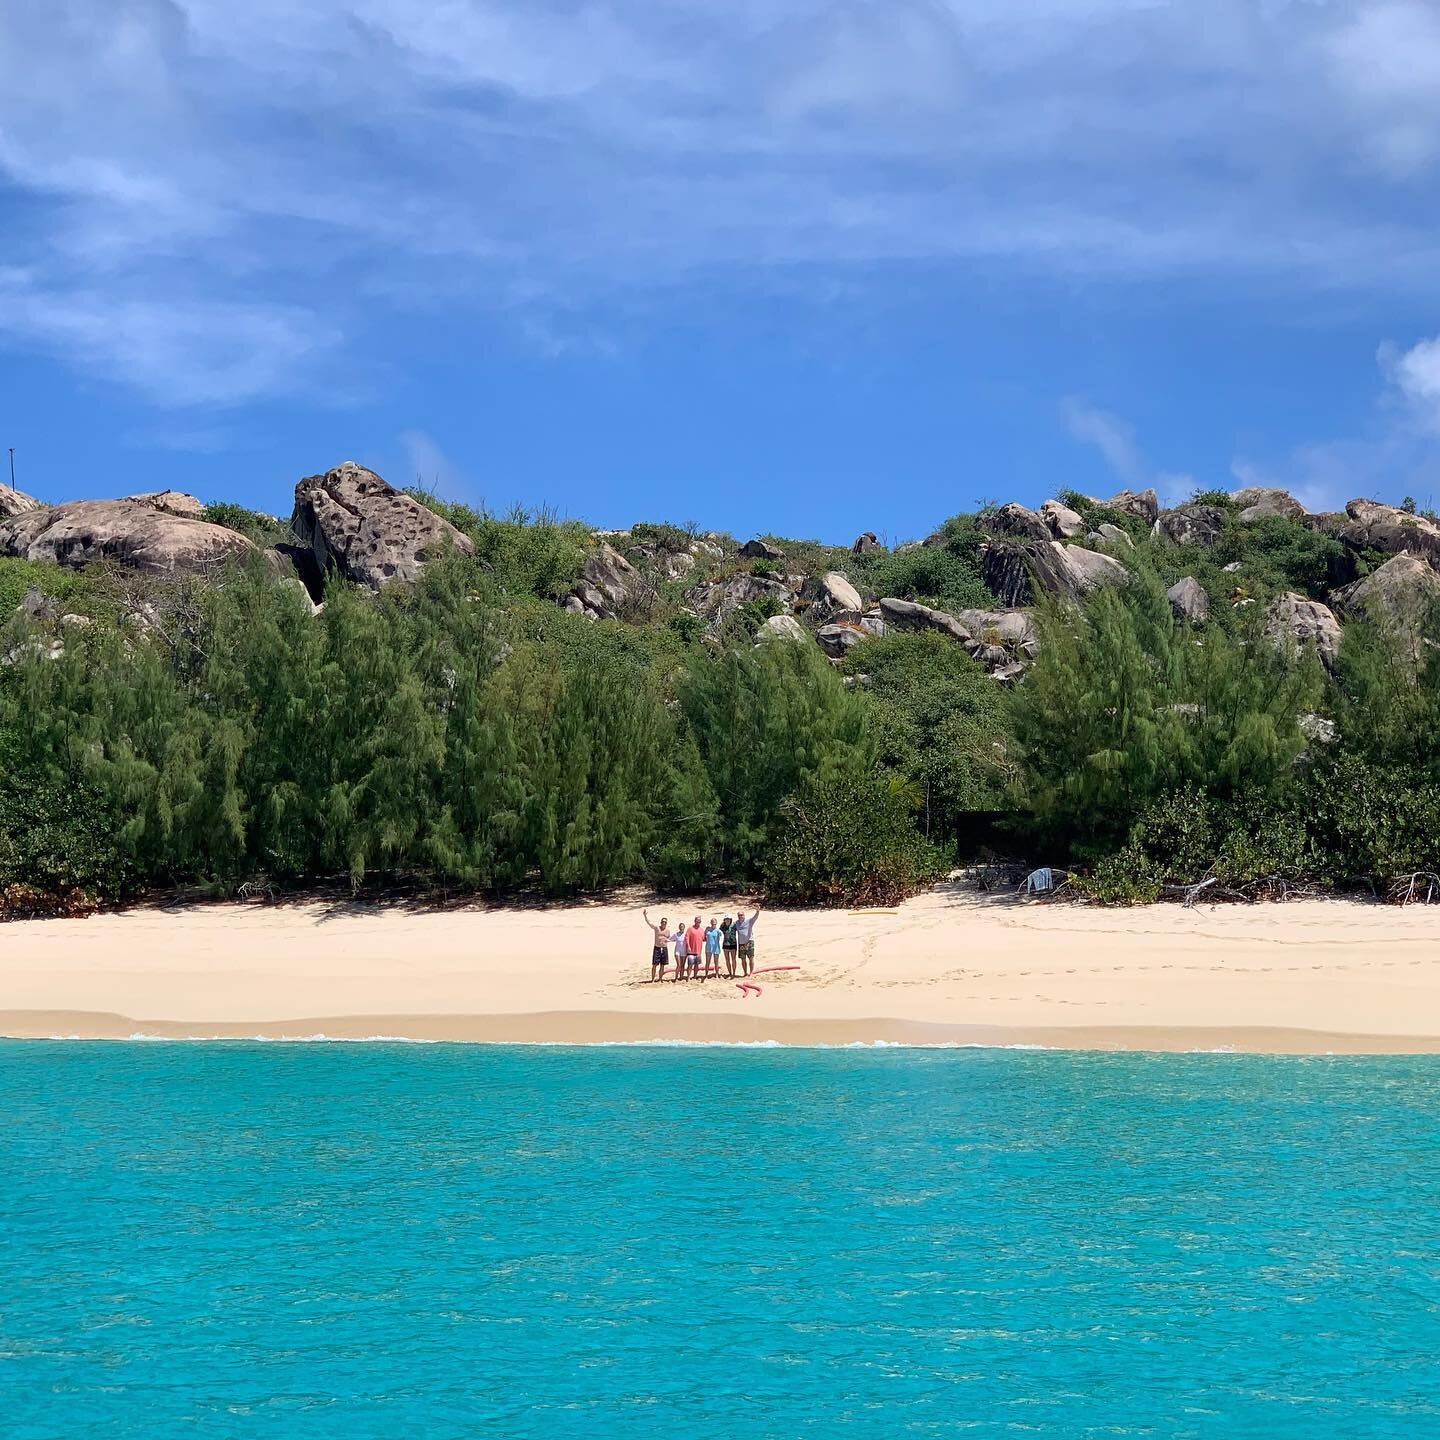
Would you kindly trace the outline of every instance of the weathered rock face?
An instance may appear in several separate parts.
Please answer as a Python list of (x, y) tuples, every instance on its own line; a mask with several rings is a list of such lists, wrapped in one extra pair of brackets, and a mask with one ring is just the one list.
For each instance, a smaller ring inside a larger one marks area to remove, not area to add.
[(1057, 500), (1049, 499), (1042, 503), (1039, 509), (1039, 513), (1054, 539), (1077, 539), (1086, 533), (1086, 525), (1080, 514)]
[(1176, 544), (1209, 546), (1214, 544), (1222, 532), (1226, 517), (1225, 511), (1217, 506), (1190, 504), (1160, 513), (1152, 527), (1152, 534)]
[(646, 544), (638, 547), (635, 552), (640, 556), (642, 564), (652, 568), (666, 579), (674, 580), (683, 578), (694, 570), (698, 558), (696, 550), (692, 547), (681, 550), (673, 550), (661, 545)]
[(748, 540), (740, 549), (739, 554), (746, 558), (756, 558), (777, 561), (785, 558), (785, 551), (759, 538)]
[(849, 650), (866, 638), (870, 632), (858, 622), (843, 621), (823, 625), (816, 633), (816, 639), (828, 657), (836, 660), (843, 659)]
[(919, 631), (932, 629), (962, 644), (971, 640), (970, 633), (955, 616), (918, 603), (896, 598), (882, 598), (879, 602), (879, 609), (882, 620), (887, 629)]
[(987, 532), (1040, 542), (1048, 542), (1052, 537), (1050, 526), (1042, 516), (1034, 510), (1014, 502), (1010, 502), (990, 511), (983, 512), (976, 518), (980, 528)]
[[(1021, 609), (991, 611), (967, 609), (959, 612), (956, 617), (972, 637), (966, 648), (972, 656), (983, 664), (998, 678), (1016, 678), (1040, 650), (1040, 641), (1031, 612)], [(1009, 672), (1002, 676), (998, 673), (1003, 669)]]
[(0, 519), (6, 519), (41, 508), (40, 502), (26, 494), (5, 484), (0, 484)]
[(304, 478), (296, 486), (291, 526), (301, 543), (311, 549), (321, 570), (335, 569), (346, 578), (377, 590), (389, 582), (415, 583), (423, 569), (423, 557), (449, 546), (467, 555), (473, 553), (473, 544), (467, 536), (409, 496), (400, 493), (373, 472), (349, 460), (326, 473)]
[(1378, 502), (1356, 499), (1347, 503), (1345, 520), (1321, 516), (1321, 524), (1354, 549), (1374, 549), (1390, 555), (1407, 554), (1420, 556), (1440, 567), (1440, 526), (1426, 517), (1412, 514)]
[[(878, 602), (882, 629), (902, 631), (934, 631), (959, 644), (997, 679), (1016, 679), (1039, 652), (1040, 644), (1032, 615), (1023, 609), (993, 610), (966, 609), (957, 616), (893, 597)], [(828, 654), (839, 655), (864, 636), (847, 637), (823, 635), (820, 639)]]
[(1124, 566), (1112, 557), (1079, 547), (1054, 541), (1043, 544), (1034, 544), (1012, 541), (994, 541), (987, 546), (981, 557), (981, 571), (985, 584), (1007, 607), (1016, 608), (1031, 604), (1043, 593), (1073, 600), (1102, 584), (1124, 584), (1129, 578)]
[(169, 490), (154, 492), (146, 492), (132, 495), (125, 498), (148, 504), (157, 509), (186, 518), (203, 519), (206, 511), (206, 506), (194, 496), (187, 493)]
[(1333, 608), (1348, 619), (1366, 617), (1395, 627), (1417, 642), (1420, 627), (1432, 608), (1440, 604), (1440, 576), (1426, 561), (1414, 556), (1402, 554), (1392, 557), (1368, 576), (1337, 591), (1331, 597)]
[(1134, 543), (1127, 531), (1122, 528), (1111, 523), (1104, 523), (1099, 526), (1091, 538), (1097, 543), (1105, 543), (1121, 546), (1127, 549), (1134, 549)]
[(1243, 523), (1250, 523), (1268, 516), (1278, 516), (1296, 519), (1304, 519), (1308, 513), (1301, 503), (1284, 490), (1270, 487), (1248, 487), (1231, 492), (1231, 498), (1240, 509), (1239, 518)]
[(1333, 669), (1338, 655), (1341, 635), (1339, 623), (1331, 610), (1322, 603), (1291, 592), (1285, 592), (1275, 598), (1267, 612), (1266, 633), (1272, 641), (1283, 648), (1293, 645), (1303, 646), (1313, 643), (1322, 662), (1329, 669)]
[(586, 558), (580, 579), (566, 603), (567, 608), (588, 614), (592, 619), (615, 618), (625, 604), (636, 592), (642, 581), (634, 566), (623, 556), (603, 540), (597, 549)]
[(778, 643), (809, 643), (809, 634), (792, 615), (785, 614), (769, 617), (758, 630), (755, 638), (757, 644)]
[(1138, 492), (1127, 489), (1118, 492), (1107, 500), (1097, 501), (1099, 505), (1139, 517), (1148, 524), (1153, 524), (1159, 513), (1159, 505), (1157, 493), (1152, 487)]
[(1016, 607), (1032, 604), (1039, 595), (1068, 593), (1067, 568), (1057, 554), (1062, 547), (1056, 542), (1029, 544), (1017, 542), (992, 542), (981, 553), (981, 574), (986, 586), (1005, 606)]
[(1176, 618), (1197, 624), (1203, 623), (1208, 620), (1210, 608), (1209, 595), (1193, 576), (1185, 576), (1168, 589), (1167, 594), (1172, 611)]
[(690, 610), (713, 628), (719, 626), (738, 608), (750, 601), (771, 598), (786, 612), (795, 604), (796, 592), (784, 581), (774, 577), (737, 573), (720, 580), (695, 585), (685, 592), (685, 603)]
[(258, 553), (248, 539), (224, 527), (176, 516), (135, 500), (75, 501), (32, 510), (0, 523), (0, 554), (79, 567), (105, 560), (149, 574), (208, 574), (226, 562)]
[(801, 594), (811, 602), (806, 612), (806, 619), (813, 625), (819, 626), (834, 619), (858, 619), (863, 610), (863, 602), (858, 591), (848, 578), (838, 572), (828, 572), (818, 581), (807, 582)]
[(1060, 593), (1079, 597), (1102, 585), (1123, 585), (1129, 582), (1129, 573), (1119, 561), (1110, 556), (1080, 547), (1052, 542), (1050, 548), (1059, 560), (1066, 587)]
[(885, 548), (879, 541), (875, 532), (863, 532), (853, 543), (851, 549), (853, 554), (862, 555), (879, 552)]

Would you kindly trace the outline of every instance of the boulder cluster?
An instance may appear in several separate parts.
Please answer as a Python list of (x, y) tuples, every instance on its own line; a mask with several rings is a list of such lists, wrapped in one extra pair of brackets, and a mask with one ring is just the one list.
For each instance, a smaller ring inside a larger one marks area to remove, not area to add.
[[(816, 576), (772, 540), (756, 536), (736, 548), (722, 537), (661, 530), (596, 532), (578, 580), (560, 603), (586, 619), (642, 618), (662, 585), (711, 635), (742, 622), (758, 643), (814, 643), (837, 662), (864, 638), (894, 631), (927, 631), (957, 643), (1001, 682), (1017, 679), (1039, 650), (1033, 607), (1043, 600), (1072, 603), (1099, 587), (1129, 583), (1124, 558), (1143, 529), (1164, 546), (1203, 548), (1215, 545), (1233, 519), (1246, 526), (1278, 516), (1335, 537), (1347, 562), (1333, 578), (1328, 602), (1288, 592), (1273, 599), (1266, 612), (1266, 631), (1279, 646), (1312, 645), (1327, 667), (1336, 663), (1342, 618), (1381, 617), (1419, 642), (1418, 619), (1440, 596), (1440, 525), (1425, 516), (1370, 500), (1352, 500), (1341, 514), (1313, 514), (1282, 489), (1252, 487), (1164, 510), (1154, 490), (1121, 491), (1107, 499), (1047, 500), (1034, 509), (1011, 501), (977, 515), (979, 576), (999, 602), (997, 608), (946, 612), (897, 595), (864, 594), (851, 577), (833, 569)], [(214, 575), (233, 560), (260, 555), (275, 575), (294, 580), (318, 608), (327, 572), (373, 589), (415, 582), (429, 559), (449, 549), (473, 553), (468, 535), (355, 461), (298, 481), (288, 539), (261, 551), (243, 534), (207, 519), (206, 506), (192, 495), (170, 490), (49, 505), (0, 484), (0, 554), (74, 567), (104, 562), (152, 576)], [(1217, 603), (1248, 604), (1240, 574), (1233, 595), (1214, 596), (1191, 574), (1170, 587), (1169, 600), (1177, 619), (1203, 627)], [(850, 547), (853, 557), (873, 556), (888, 549), (874, 531), (866, 531)], [(942, 547), (950, 542), (942, 530), (915, 544)]]

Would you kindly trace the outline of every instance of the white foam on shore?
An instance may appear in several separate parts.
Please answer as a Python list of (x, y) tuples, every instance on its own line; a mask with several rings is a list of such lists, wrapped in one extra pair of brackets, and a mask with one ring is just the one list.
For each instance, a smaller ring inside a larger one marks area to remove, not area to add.
[[(943, 1042), (905, 1042), (881, 1039), (838, 1043), (781, 1041), (773, 1039), (737, 1041), (652, 1038), (648, 1039), (587, 1041), (547, 1040), (473, 1040), (428, 1038), (379, 1034), (368, 1036), (331, 1036), (322, 1032), (309, 1035), (208, 1035), (172, 1036), (136, 1032), (124, 1037), (90, 1037), (118, 1043), (201, 1044), (222, 1043), (309, 1044), (397, 1044), (430, 1045), (441, 1044), (498, 1047), (585, 1049), (599, 1048), (877, 1050), (882, 1049), (1047, 1051), (1062, 1048), (1029, 1043)], [(48, 1035), (48, 1041), (81, 1040), (81, 1035)]]

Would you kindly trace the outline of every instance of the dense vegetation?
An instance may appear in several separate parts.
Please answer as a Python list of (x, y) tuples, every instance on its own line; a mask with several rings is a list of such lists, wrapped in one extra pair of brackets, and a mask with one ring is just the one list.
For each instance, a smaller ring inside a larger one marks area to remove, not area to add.
[[(1127, 519), (1132, 544), (1111, 547), (1133, 574), (1125, 589), (1100, 588), (1084, 606), (1041, 609), (1041, 651), (1023, 681), (1007, 689), (944, 634), (899, 632), (860, 641), (837, 667), (814, 644), (753, 643), (775, 599), (751, 596), (707, 628), (662, 560), (695, 541), (694, 530), (637, 526), (624, 540), (644, 579), (619, 619), (593, 622), (559, 608), (593, 542), (584, 526), (531, 515), (492, 516), (422, 497), (475, 539), (476, 555), (436, 560), (416, 588), (371, 593), (332, 579), (318, 616), (299, 587), (254, 564), (207, 585), (0, 559), (0, 833), (0, 913), (83, 906), (168, 887), (304, 886), (335, 879), (460, 891), (574, 893), (637, 880), (668, 886), (751, 883), (782, 899), (875, 902), (906, 894), (984, 846), (1077, 871), (1079, 888), (1100, 900), (1136, 900), (1206, 881), (1231, 893), (1276, 893), (1291, 885), (1377, 885), (1440, 868), (1440, 649), (1363, 623), (1349, 625), (1333, 675), (1310, 654), (1284, 654), (1261, 632), (1264, 603), (1279, 590), (1324, 596), (1343, 557), (1331, 536), (1279, 516), (1243, 526), (1230, 512), (1214, 546), (1163, 545)], [(865, 590), (954, 609), (996, 607), (982, 579), (975, 519), (956, 516), (926, 546), (862, 554), (785, 540), (787, 570), (846, 573)], [(1164, 589), (1183, 573), (1199, 577), (1215, 600), (1211, 622), (1200, 629), (1174, 617)], [(704, 580), (773, 574), (774, 562), (744, 558), (726, 537), (714, 537)], [(264, 544), (277, 539), (275, 521), (229, 505), (209, 514)]]

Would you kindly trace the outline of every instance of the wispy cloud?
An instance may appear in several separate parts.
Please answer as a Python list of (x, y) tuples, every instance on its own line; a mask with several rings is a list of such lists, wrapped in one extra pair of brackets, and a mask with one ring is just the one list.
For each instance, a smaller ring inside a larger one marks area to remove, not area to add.
[(1066, 397), (1061, 404), (1062, 413), (1072, 439), (1097, 449), (1109, 469), (1122, 486), (1134, 489), (1155, 488), (1163, 502), (1174, 503), (1186, 498), (1194, 489), (1194, 481), (1190, 475), (1155, 469), (1148, 464), (1137, 441), (1133, 426), (1119, 417), (1077, 397)]
[(1422, 339), (1406, 347), (1389, 341), (1380, 346), (1376, 356), (1382, 382), (1376, 392), (1367, 422), (1358, 434), (1303, 443), (1277, 458), (1261, 461), (1241, 455), (1231, 467), (1239, 483), (1278, 486), (1289, 490), (1313, 512), (1340, 510), (1349, 499), (1411, 494), (1429, 504), (1440, 492), (1440, 457), (1434, 439), (1440, 432), (1440, 337)]
[[(7, 255), (29, 278), (0, 308), (0, 332), (169, 403), (217, 405), (290, 390), (299, 374), (341, 373), (313, 359), (365, 325), (355, 297), (396, 305), (422, 290), (447, 306), (509, 317), (542, 353), (610, 343), (556, 319), (610, 293), (657, 285), (764, 283), (779, 265), (808, 276), (817, 291), (894, 263), (989, 268), (1019, 283), (1038, 274), (1122, 283), (1263, 281), (1271, 291), (1381, 290), (1428, 297), (1440, 281), (1440, 251), (1424, 189), (1440, 164), (1440, 17), (1422, 0), (1232, 0), (1166, 5), (1147, 0), (1017, 0), (986, 7), (945, 0), (486, 0), (124, 0), (9, 0), (0, 10), (0, 181), (8, 210)], [(517, 292), (563, 298), (516, 307)]]
[(399, 437), (405, 468), (404, 477), (395, 482), (402, 485), (416, 484), (451, 499), (474, 500), (475, 496), (472, 484), (468, 478), (429, 434), (419, 430), (407, 430)]

